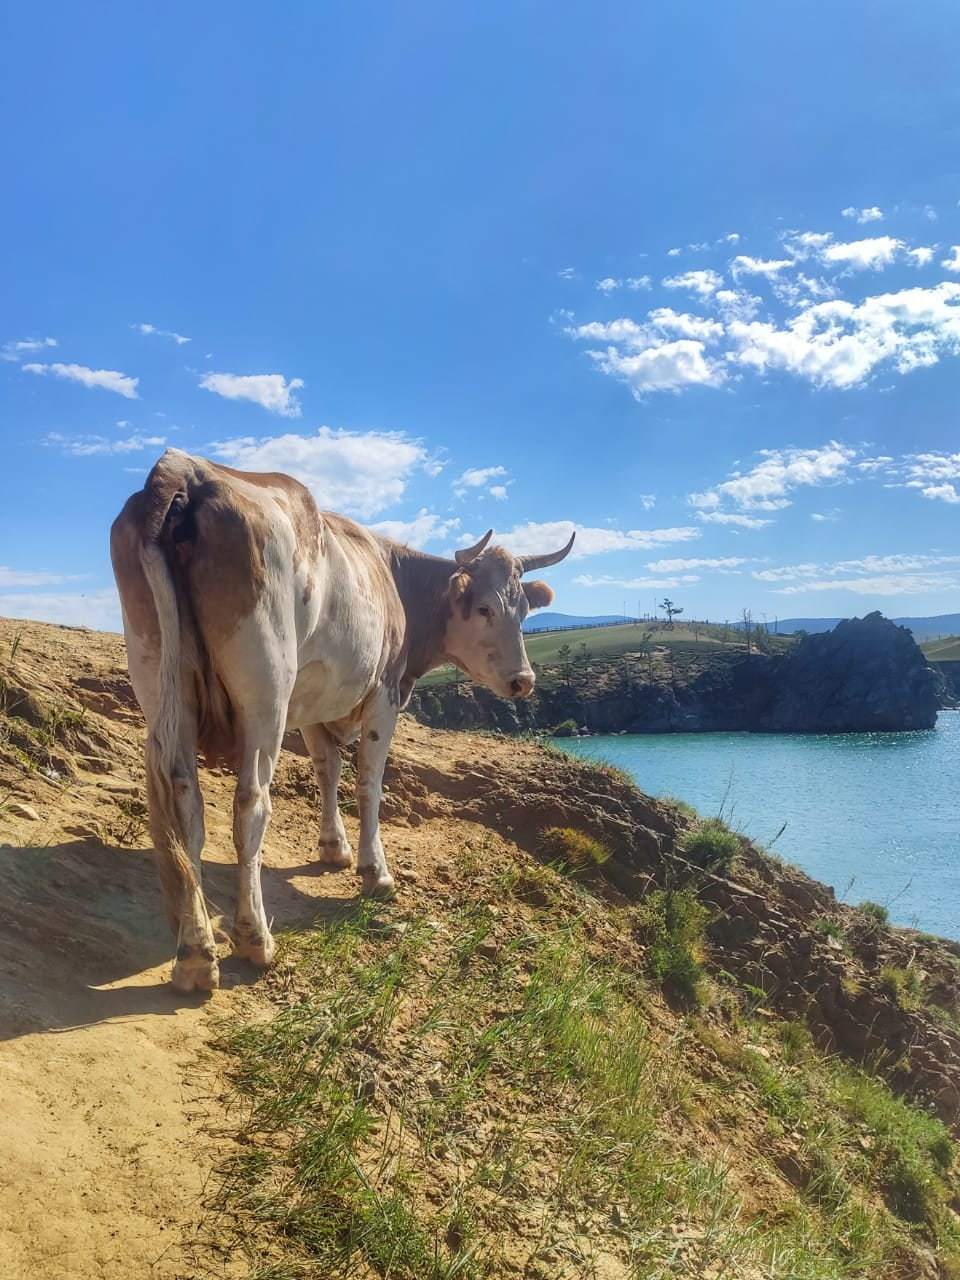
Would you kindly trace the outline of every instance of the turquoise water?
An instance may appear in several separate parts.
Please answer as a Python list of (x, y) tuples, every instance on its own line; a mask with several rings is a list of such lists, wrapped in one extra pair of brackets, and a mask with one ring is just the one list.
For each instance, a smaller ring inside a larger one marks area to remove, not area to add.
[(807, 735), (726, 733), (594, 737), (556, 742), (578, 756), (602, 759), (628, 772), (647, 793), (681, 798), (706, 815), (722, 814), (732, 826), (766, 846), (787, 823), (772, 851), (833, 887), (844, 901), (874, 900), (888, 906), (892, 921), (960, 940), (960, 711), (941, 712), (935, 731), (888, 734)]

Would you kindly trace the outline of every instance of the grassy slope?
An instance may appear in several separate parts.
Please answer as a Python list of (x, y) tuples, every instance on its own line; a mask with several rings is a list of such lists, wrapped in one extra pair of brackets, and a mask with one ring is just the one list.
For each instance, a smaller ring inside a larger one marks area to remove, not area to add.
[[(626, 654), (646, 654), (650, 649), (674, 651), (684, 660), (721, 660), (743, 655), (745, 641), (741, 632), (713, 625), (705, 625), (694, 628), (675, 624), (673, 628), (658, 623), (630, 623), (527, 635), (525, 643), (529, 659), (538, 668), (550, 668), (559, 664), (561, 647), (569, 646), (575, 668), (580, 669), (584, 644), (590, 665), (612, 663)], [(446, 683), (455, 677), (451, 667), (430, 674), (421, 681), (422, 685)], [(771, 636), (766, 638), (773, 650), (787, 647), (793, 642), (787, 637)]]
[(665, 1003), (652, 958), (675, 943), (699, 969), (697, 933), (651, 936), (651, 917), (619, 898), (594, 871), (587, 881), (531, 860), (489, 832), (449, 844), (450, 876), (440, 892), (420, 900), (415, 909), (360, 909), (335, 924), (284, 938), (280, 964), (267, 983), (274, 1015), (223, 1029), (221, 1044), (229, 1059), (242, 1146), (223, 1172), (219, 1200), (257, 1278), (391, 1275), (399, 1280), (474, 1280), (492, 1276), (808, 1280), (923, 1276), (926, 1250), (955, 1267), (960, 1239), (948, 1201), (956, 1192), (953, 1145), (944, 1126), (853, 1067), (817, 1054), (802, 1024), (779, 1022), (750, 994), (721, 983), (701, 985), (697, 1001), (680, 1010)]
[(928, 660), (933, 662), (942, 661), (960, 661), (960, 637), (947, 637), (940, 639), (923, 642), (920, 646)]

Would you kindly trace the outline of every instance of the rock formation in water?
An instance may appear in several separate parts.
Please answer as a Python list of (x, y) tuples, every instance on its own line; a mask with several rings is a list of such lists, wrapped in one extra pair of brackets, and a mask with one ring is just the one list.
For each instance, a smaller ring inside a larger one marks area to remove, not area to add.
[(549, 731), (568, 720), (590, 733), (628, 732), (632, 733), (718, 731), (842, 732), (911, 730), (933, 728), (941, 698), (941, 678), (933, 671), (909, 631), (876, 614), (843, 622), (829, 632), (804, 637), (786, 655), (738, 654), (725, 663), (713, 665), (686, 682), (647, 682), (611, 687), (592, 682), (572, 684), (542, 681), (530, 703), (510, 703), (482, 688), (467, 684), (438, 686), (416, 692), (411, 710), (425, 723), (452, 728), (495, 728), (504, 732)]

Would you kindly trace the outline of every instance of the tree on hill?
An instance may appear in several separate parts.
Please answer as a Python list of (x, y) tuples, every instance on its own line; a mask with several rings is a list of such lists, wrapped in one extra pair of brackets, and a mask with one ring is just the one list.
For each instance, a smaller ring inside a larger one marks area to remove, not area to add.
[(672, 628), (674, 617), (684, 612), (683, 607), (677, 606), (670, 598), (666, 597), (662, 601), (657, 607), (666, 614), (667, 622), (667, 626)]

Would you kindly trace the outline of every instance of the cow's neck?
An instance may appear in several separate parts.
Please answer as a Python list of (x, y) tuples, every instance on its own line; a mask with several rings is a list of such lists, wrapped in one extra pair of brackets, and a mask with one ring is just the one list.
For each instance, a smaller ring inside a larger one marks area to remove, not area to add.
[(444, 649), (447, 624), (450, 616), (449, 583), (458, 566), (454, 562), (391, 543), (389, 547), (391, 570), (404, 611), (406, 622), (406, 677), (414, 681), (430, 670), (450, 660)]

